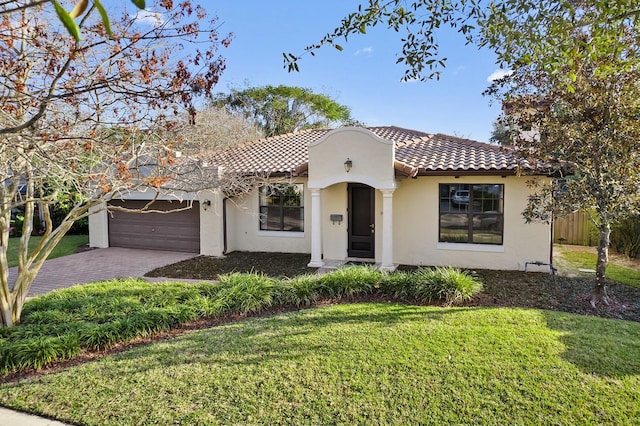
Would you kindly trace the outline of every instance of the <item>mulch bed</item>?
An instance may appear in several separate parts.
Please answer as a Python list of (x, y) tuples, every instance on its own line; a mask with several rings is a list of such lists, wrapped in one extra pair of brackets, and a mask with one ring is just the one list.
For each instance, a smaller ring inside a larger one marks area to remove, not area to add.
[(590, 296), (594, 283), (594, 278), (569, 277), (557, 276), (541, 273), (526, 273), (518, 271), (497, 271), (481, 270), (474, 273), (484, 282), (484, 291), (475, 298), (469, 305), (474, 306), (493, 306), (520, 307), (560, 311), (585, 315), (592, 315), (606, 318), (630, 320), (640, 322), (640, 289), (608, 280), (608, 294), (610, 298), (609, 305), (598, 304), (594, 309), (590, 303)]
[[(593, 278), (554, 276), (544, 273), (527, 273), (519, 271), (506, 271), (476, 270), (471, 272), (484, 283), (484, 291), (464, 306), (519, 307), (553, 310), (618, 319), (622, 319), (640, 322), (640, 289), (615, 282), (608, 282), (611, 302), (609, 306), (598, 305), (594, 310), (589, 303), (590, 292), (594, 284)], [(273, 277), (291, 277), (306, 273), (314, 273), (316, 269), (306, 267), (310, 255), (292, 253), (242, 252), (232, 252), (221, 258), (200, 256), (153, 270), (146, 276), (194, 279), (217, 279), (218, 275), (233, 272), (257, 272)], [(399, 270), (411, 270), (417, 267), (401, 266)]]
[(257, 272), (274, 278), (291, 277), (307, 273), (315, 273), (316, 269), (307, 267), (309, 260), (309, 254), (289, 253), (245, 252), (231, 252), (224, 257), (199, 256), (152, 270), (144, 275), (150, 277), (161, 277), (191, 279), (216, 280), (218, 275), (237, 272), (246, 273)]

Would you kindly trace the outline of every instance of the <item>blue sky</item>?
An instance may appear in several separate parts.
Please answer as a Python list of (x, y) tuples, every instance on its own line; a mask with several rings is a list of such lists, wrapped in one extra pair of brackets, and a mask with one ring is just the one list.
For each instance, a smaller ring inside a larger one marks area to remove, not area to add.
[(222, 33), (233, 32), (234, 36), (231, 46), (220, 53), (227, 59), (227, 67), (217, 87), (218, 91), (228, 91), (230, 87), (260, 86), (280, 84), (307, 87), (316, 92), (327, 94), (339, 102), (350, 107), (354, 118), (372, 126), (394, 125), (432, 133), (444, 133), (488, 142), (493, 122), (500, 112), (498, 104), (490, 106), (490, 99), (481, 94), (488, 85), (487, 78), (498, 68), (493, 54), (487, 51), (479, 51), (475, 46), (465, 46), (463, 37), (452, 31), (439, 33), (438, 38), (443, 54), (449, 59), (439, 81), (401, 83), (404, 67), (394, 64), (401, 47), (400, 35), (384, 28), (376, 28), (366, 35), (350, 38), (348, 43), (341, 43), (345, 49), (341, 52), (326, 46), (314, 56), (306, 55), (300, 63), (300, 73), (289, 73), (283, 66), (282, 52), (303, 53), (304, 47), (321, 39), (323, 35), (337, 26), (344, 15), (356, 9), (359, 2), (354, 0), (279, 0), (268, 1), (246, 0), (202, 2), (210, 13), (218, 14)]

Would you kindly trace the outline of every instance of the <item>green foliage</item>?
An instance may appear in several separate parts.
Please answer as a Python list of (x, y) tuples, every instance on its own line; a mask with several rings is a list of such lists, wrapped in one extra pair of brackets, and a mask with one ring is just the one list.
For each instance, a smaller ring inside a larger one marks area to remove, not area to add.
[(504, 146), (508, 146), (513, 145), (514, 131), (509, 125), (506, 124), (499, 119), (493, 122), (493, 128), (489, 140), (492, 143)]
[(375, 288), (379, 287), (384, 274), (368, 266), (353, 266), (351, 267), (341, 268), (321, 275), (318, 284), (317, 290), (321, 296), (333, 298), (348, 297), (365, 294), (369, 294), (373, 292)]
[(349, 108), (338, 103), (326, 95), (313, 93), (310, 89), (280, 85), (276, 87), (268, 85), (263, 87), (252, 87), (242, 90), (234, 89), (228, 94), (220, 93), (213, 98), (212, 102), (214, 106), (225, 108), (228, 112), (241, 115), (251, 120), (262, 129), (267, 137), (288, 133), (304, 129), (326, 127), (333, 123), (343, 123), (352, 121)]
[(22, 235), (22, 231), (24, 223), (24, 215), (20, 213), (21, 214), (15, 214), (11, 220), (10, 221), (10, 237), (19, 237)]
[(75, 39), (76, 41), (80, 41), (80, 30), (77, 24), (68, 12), (61, 6), (57, 0), (52, 0), (53, 5), (57, 15), (62, 23), (68, 31)]
[[(81, 37), (81, 31), (74, 19), (82, 15), (86, 7), (87, 0), (80, 0), (78, 3), (84, 1), (85, 5), (79, 13), (69, 13), (63, 8), (57, 0), (53, 0), (54, 9), (60, 20), (71, 36), (73, 36), (76, 41), (80, 41)], [(106, 31), (110, 38), (113, 36), (108, 15), (104, 7), (99, 0), (92, 0), (93, 5), (97, 8)], [(132, 3), (141, 10), (145, 9), (146, 0), (131, 0)]]
[(496, 308), (443, 308), (384, 303), (362, 303), (334, 305), (236, 322), (147, 345), (30, 380), (0, 384), (0, 406), (43, 415), (71, 424), (94, 425), (207, 425), (211, 424), (250, 425), (379, 425), (448, 424), (513, 425), (634, 425), (640, 417), (640, 323), (534, 309)]
[[(431, 79), (439, 79), (440, 71), (445, 65), (447, 58), (440, 53), (437, 33), (440, 28), (453, 28), (470, 42), (474, 40), (473, 36), (476, 31), (476, 20), (484, 15), (486, 7), (481, 1), (448, 1), (434, 2), (394, 0), (389, 1), (371, 0), (344, 18), (334, 31), (325, 35), (318, 43), (305, 47), (306, 51), (314, 55), (314, 51), (325, 45), (331, 46), (341, 51), (343, 47), (337, 42), (357, 35), (366, 34), (368, 29), (377, 25), (384, 26), (400, 34), (402, 46), (395, 63), (402, 63), (405, 67), (404, 81)], [(284, 55), (285, 67), (290, 71), (299, 71), (298, 61), (300, 56), (289, 53)]]
[(294, 278), (278, 280), (259, 274), (234, 273), (222, 275), (219, 283), (186, 284), (182, 283), (149, 283), (143, 280), (128, 279), (89, 284), (56, 291), (26, 302), (20, 326), (0, 330), (0, 374), (30, 368), (39, 368), (54, 361), (67, 359), (76, 355), (83, 349), (97, 350), (173, 328), (200, 318), (224, 315), (258, 313), (274, 306), (309, 306), (321, 299), (335, 299), (377, 293), (423, 301), (442, 300), (450, 304), (466, 300), (482, 289), (481, 285), (467, 274), (450, 268), (423, 269), (415, 273), (403, 272), (387, 274), (366, 266), (357, 266), (336, 270), (323, 275), (302, 275)]
[[(88, 243), (88, 235), (71, 235), (63, 237), (60, 242), (53, 250), (49, 256), (48, 259), (65, 256), (74, 253), (79, 247)], [(10, 240), (9, 245), (7, 248), (7, 261), (9, 267), (18, 266), (19, 240), (15, 238)], [(29, 242), (29, 251), (31, 251), (40, 244), (41, 237), (39, 236), (31, 236)]]
[(482, 284), (467, 272), (449, 267), (437, 267), (433, 268), (421, 268), (413, 273), (401, 272), (390, 275), (384, 286), (397, 297), (417, 300), (423, 302), (430, 302), (434, 300), (442, 300), (449, 304), (454, 304), (469, 300), (476, 294), (482, 290)]
[(264, 275), (254, 274), (231, 273), (220, 276), (219, 280), (222, 286), (221, 290), (216, 294), (217, 302), (221, 308), (221, 313), (228, 312), (235, 312), (243, 314), (259, 312), (269, 307), (273, 304), (273, 300), (274, 286), (277, 284), (275, 280)]
[[(515, 139), (516, 153), (526, 161), (523, 172), (547, 173), (562, 177), (558, 184), (541, 181), (534, 187), (524, 214), (526, 219), (548, 221), (552, 215), (558, 216), (577, 210), (589, 211), (598, 229), (599, 251), (604, 252), (608, 249), (611, 226), (638, 210), (640, 197), (640, 165), (637, 154), (640, 149), (640, 37), (640, 25), (637, 3), (626, 0), (614, 1), (575, 2), (567, 1), (533, 4), (522, 10), (492, 10), (483, 24), (483, 33), (512, 72), (509, 77), (496, 82), (488, 92), (504, 103), (505, 120), (512, 128), (531, 131), (518, 133)], [(607, 266), (607, 256), (600, 256), (596, 266), (595, 284), (591, 301), (593, 305), (600, 301), (607, 303), (605, 274)]]
[(283, 280), (280, 285), (275, 288), (274, 300), (281, 305), (300, 307), (310, 306), (319, 300), (321, 296), (318, 290), (320, 280), (320, 276), (316, 274), (302, 274), (286, 280)]
[(615, 250), (620, 253), (625, 255), (630, 258), (637, 258), (640, 253), (640, 216), (633, 216), (622, 220), (612, 227), (611, 238), (611, 243)]

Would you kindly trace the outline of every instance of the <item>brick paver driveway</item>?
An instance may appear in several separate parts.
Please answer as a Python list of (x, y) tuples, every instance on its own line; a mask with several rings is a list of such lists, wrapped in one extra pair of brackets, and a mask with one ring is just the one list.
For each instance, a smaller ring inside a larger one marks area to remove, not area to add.
[[(197, 254), (189, 253), (119, 248), (105, 248), (92, 250), (46, 261), (37, 276), (28, 295), (34, 296), (46, 293), (53, 290), (91, 282), (116, 278), (133, 277), (141, 277), (147, 272), (158, 267), (195, 257)], [(13, 278), (17, 272), (17, 268), (10, 268), (10, 282), (13, 282)]]

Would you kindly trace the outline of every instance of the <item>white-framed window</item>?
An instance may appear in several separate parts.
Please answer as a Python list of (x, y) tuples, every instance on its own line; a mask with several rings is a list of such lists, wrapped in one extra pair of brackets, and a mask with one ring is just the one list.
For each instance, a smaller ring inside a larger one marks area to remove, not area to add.
[(300, 232), (304, 232), (304, 203), (303, 184), (272, 183), (261, 186), (259, 192), (259, 204), (260, 222), (259, 229), (263, 231), (277, 231)]
[(504, 184), (439, 184), (439, 242), (503, 245), (504, 216)]

